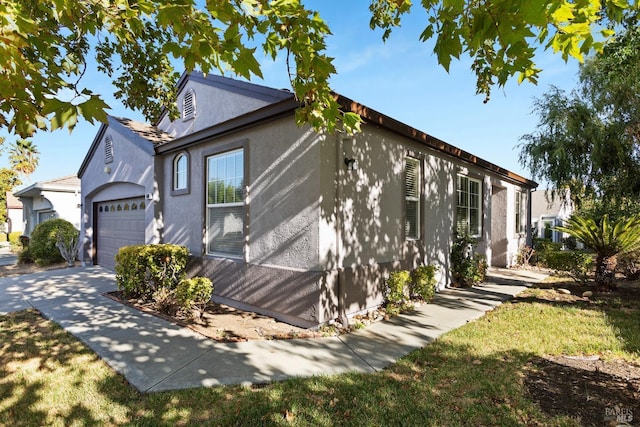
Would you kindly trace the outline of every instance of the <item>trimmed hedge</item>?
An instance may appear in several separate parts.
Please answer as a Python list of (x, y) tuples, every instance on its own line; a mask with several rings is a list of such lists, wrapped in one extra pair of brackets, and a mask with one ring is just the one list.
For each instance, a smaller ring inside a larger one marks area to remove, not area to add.
[(551, 250), (544, 253), (544, 263), (546, 267), (561, 272), (565, 272), (576, 281), (579, 282), (584, 283), (588, 281), (594, 265), (593, 255), (582, 251), (572, 251), (568, 250), (564, 251), (555, 251)]
[(173, 291), (184, 278), (188, 257), (188, 251), (186, 247), (170, 244), (150, 244), (148, 245), (138, 245), (122, 247), (115, 256), (115, 262), (116, 280), (118, 288), (127, 298), (136, 297), (147, 299), (152, 299), (157, 291), (164, 288)]
[(430, 265), (422, 266), (415, 269), (412, 273), (412, 279), (410, 293), (412, 298), (420, 298), (427, 302), (431, 302), (435, 294), (437, 281), (435, 274), (438, 269), (436, 266)]
[(20, 243), (20, 238), (23, 234), (23, 232), (19, 231), (14, 231), (16, 232), (11, 232), (8, 237), (9, 242), (16, 243)]
[(27, 261), (32, 260), (37, 264), (42, 266), (65, 261), (56, 245), (57, 239), (59, 234), (67, 239), (78, 234), (78, 230), (69, 222), (60, 218), (55, 218), (42, 222), (36, 226), (31, 234), (29, 244), (25, 249), (21, 255), (20, 260)]

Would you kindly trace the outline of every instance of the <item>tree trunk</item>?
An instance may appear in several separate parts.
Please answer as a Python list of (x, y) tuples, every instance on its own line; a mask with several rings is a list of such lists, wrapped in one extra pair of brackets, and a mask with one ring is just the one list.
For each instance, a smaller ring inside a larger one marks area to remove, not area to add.
[(602, 255), (598, 255), (596, 260), (596, 264), (595, 279), (596, 284), (610, 288), (615, 288), (615, 272), (617, 265), (617, 255), (608, 256)]

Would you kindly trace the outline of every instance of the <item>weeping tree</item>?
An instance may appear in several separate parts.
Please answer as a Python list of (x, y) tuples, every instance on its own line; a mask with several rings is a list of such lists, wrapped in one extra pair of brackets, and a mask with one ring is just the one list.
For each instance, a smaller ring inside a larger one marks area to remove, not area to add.
[(627, 20), (624, 31), (599, 54), (589, 57), (581, 68), (579, 84), (571, 93), (552, 87), (541, 98), (534, 100), (534, 111), (540, 119), (536, 131), (521, 137), (520, 163), (530, 171), (534, 179), (546, 180), (555, 189), (569, 189), (575, 205), (580, 209), (591, 212), (591, 216), (597, 219), (607, 212), (612, 219), (637, 212), (640, 195), (640, 92), (640, 28), (637, 23), (637, 16), (632, 16)]
[(599, 222), (589, 217), (574, 215), (562, 226), (554, 227), (558, 231), (566, 233), (581, 241), (588, 248), (593, 250), (596, 254), (596, 263), (595, 280), (597, 284), (613, 287), (614, 283), (614, 276), (617, 265), (617, 259), (618, 255), (640, 249), (640, 213), (627, 218), (622, 218), (614, 222), (609, 221), (609, 216), (604, 214)]

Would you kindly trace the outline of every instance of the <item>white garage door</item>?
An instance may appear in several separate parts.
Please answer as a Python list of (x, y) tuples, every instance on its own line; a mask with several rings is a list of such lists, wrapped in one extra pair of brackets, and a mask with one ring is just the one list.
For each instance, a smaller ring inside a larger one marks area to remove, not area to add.
[(145, 201), (143, 197), (139, 198), (115, 200), (99, 202), (97, 208), (97, 261), (100, 266), (113, 270), (115, 265), (114, 257), (120, 247), (145, 243)]

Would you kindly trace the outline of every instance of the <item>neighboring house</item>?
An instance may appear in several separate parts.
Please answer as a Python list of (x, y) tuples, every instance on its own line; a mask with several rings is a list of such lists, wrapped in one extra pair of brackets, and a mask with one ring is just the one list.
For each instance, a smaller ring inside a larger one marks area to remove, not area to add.
[(24, 232), (23, 213), (23, 206), (20, 200), (15, 197), (12, 193), (6, 191), (5, 197), (7, 218), (5, 230), (7, 235), (16, 232)]
[(81, 211), (80, 180), (75, 176), (67, 176), (45, 181), (37, 182), (29, 186), (15, 192), (14, 195), (22, 202), (23, 208), (24, 234), (29, 236), (37, 225), (51, 218), (61, 218), (66, 220), (73, 224), (77, 229), (80, 229), (81, 223)]
[(531, 218), (532, 216), (533, 237), (550, 239), (551, 241), (559, 243), (563, 240), (564, 234), (554, 230), (553, 227), (563, 224), (574, 212), (574, 207), (568, 190), (563, 194), (552, 195), (551, 191), (541, 190), (531, 192), (532, 208)]
[(377, 306), (383, 299), (383, 280), (393, 271), (430, 263), (439, 266), (439, 289), (450, 283), (449, 258), (454, 226), (478, 238), (478, 249), (493, 266), (511, 266), (519, 247), (526, 242), (531, 225), (529, 218), (529, 193), (537, 184), (339, 95), (338, 99), (345, 110), (357, 112), (364, 118), (363, 132), (353, 136), (338, 132), (329, 135), (296, 125), (295, 110), (299, 105), (290, 92), (217, 76), (194, 73), (182, 77), (178, 85), (178, 104), (181, 117), (172, 122), (166, 113), (153, 126), (113, 117), (100, 128), (78, 172), (82, 182), (84, 246), (80, 260), (113, 269), (115, 252), (123, 245), (139, 243), (172, 243), (187, 246), (191, 255), (187, 274), (211, 277), (214, 284), (214, 300), (269, 315), (300, 326), (312, 326)]

